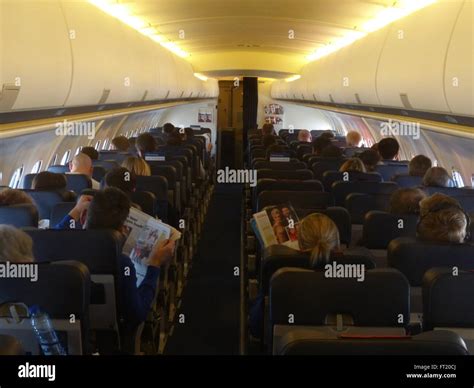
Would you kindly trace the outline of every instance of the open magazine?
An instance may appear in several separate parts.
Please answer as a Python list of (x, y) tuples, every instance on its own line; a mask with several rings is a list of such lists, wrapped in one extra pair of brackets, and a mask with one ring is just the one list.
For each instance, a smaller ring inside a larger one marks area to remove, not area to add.
[(252, 226), (256, 235), (263, 247), (267, 247), (271, 245), (282, 244), (294, 249), (298, 249), (298, 241), (299, 219), (297, 214), (290, 203), (266, 207), (260, 212), (253, 215)]
[(173, 227), (162, 222), (135, 208), (131, 208), (125, 224), (128, 236), (123, 247), (123, 253), (130, 257), (135, 267), (138, 287), (142, 282), (147, 270), (147, 265), (143, 263), (149, 256), (154, 246), (164, 240), (168, 239), (177, 240), (181, 237), (181, 233)]

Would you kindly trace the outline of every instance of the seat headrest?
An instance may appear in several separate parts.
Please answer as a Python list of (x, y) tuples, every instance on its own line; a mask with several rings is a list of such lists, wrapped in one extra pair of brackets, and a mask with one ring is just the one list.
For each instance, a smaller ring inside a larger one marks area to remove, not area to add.
[(294, 208), (323, 209), (333, 205), (333, 199), (330, 193), (314, 191), (285, 191), (275, 190), (273, 191), (263, 191), (258, 195), (257, 206), (257, 210), (259, 211), (265, 207), (268, 206), (286, 203), (291, 203)]
[[(310, 267), (310, 260), (309, 253), (296, 250), (280, 244), (267, 247), (262, 254), (261, 271), (261, 279), (260, 277), (261, 287), (267, 295), (271, 278), (279, 269), (287, 267), (309, 269)], [(366, 270), (374, 269), (376, 266), (373, 260), (368, 256), (350, 249), (344, 252), (342, 256), (334, 260), (342, 264), (363, 264)], [(320, 270), (324, 269), (322, 266)]]
[(399, 237), (415, 237), (418, 219), (418, 215), (396, 215), (381, 211), (369, 211), (365, 216), (363, 231), (363, 238), (364, 246), (370, 249), (387, 249), (389, 243), (392, 240)]
[[(289, 268), (284, 268), (277, 271), (273, 276), (270, 282), (270, 317), (271, 325), (280, 324), (288, 324), (289, 314), (293, 314), (295, 325), (324, 325), (329, 314), (347, 314), (351, 316), (355, 326), (376, 326), (405, 327), (409, 321), (409, 284), (405, 277), (398, 271), (386, 268), (366, 271), (364, 281), (359, 281), (355, 278), (334, 278), (326, 277), (326, 271), (317, 271)], [(347, 266), (346, 270), (355, 268)]]
[(34, 256), (38, 262), (73, 260), (79, 261), (86, 265), (91, 274), (110, 274), (115, 275), (119, 273), (119, 262), (118, 258), (121, 253), (122, 241), (121, 235), (117, 231), (107, 230), (47, 230), (25, 229), (25, 232), (29, 234), (33, 240), (33, 246)]
[(420, 241), (414, 238), (405, 237), (401, 237), (391, 241), (388, 246), (388, 252), (387, 257), (389, 266), (397, 269), (403, 273), (408, 279), (412, 287), (421, 286), (423, 275), (430, 269), (436, 267), (451, 267), (456, 266), (460, 269), (474, 269), (474, 245), (466, 244), (458, 244), (436, 243)]
[(297, 328), (289, 332), (279, 341), (275, 354), (282, 355), (367, 355), (375, 356), (384, 355), (411, 355), (415, 356), (454, 355), (470, 355), (463, 340), (459, 335), (453, 332), (442, 330), (430, 332), (425, 332), (412, 337), (388, 338), (339, 338), (332, 336), (319, 335), (319, 333)]
[(35, 206), (28, 204), (21, 204), (23, 205), (0, 206), (0, 224), (8, 224), (17, 227), (38, 227), (38, 220), (39, 216), (38, 211)]
[(52, 318), (63, 319), (70, 319), (70, 314), (75, 314), (77, 319), (82, 319), (87, 313), (90, 301), (90, 288), (91, 284), (89, 271), (85, 265), (81, 263), (73, 261), (66, 261), (59, 263), (38, 263), (36, 267), (37, 269), (37, 280), (32, 282), (30, 278), (25, 277), (21, 278), (4, 278), (0, 283), (0, 304), (7, 303), (23, 303), (29, 306), (38, 305), (42, 311), (47, 312)]
[(390, 182), (373, 182), (351, 181), (338, 181), (333, 184), (331, 190), (335, 198), (336, 204), (343, 206), (345, 202), (347, 196), (352, 193), (375, 194), (390, 194), (397, 190), (398, 186), (396, 183)]
[(472, 295), (474, 295), (474, 273), (470, 271), (465, 271), (451, 267), (447, 268), (432, 268), (425, 273), (422, 284), (423, 290), (423, 325), (429, 328), (440, 327), (474, 327), (474, 310), (472, 307)]

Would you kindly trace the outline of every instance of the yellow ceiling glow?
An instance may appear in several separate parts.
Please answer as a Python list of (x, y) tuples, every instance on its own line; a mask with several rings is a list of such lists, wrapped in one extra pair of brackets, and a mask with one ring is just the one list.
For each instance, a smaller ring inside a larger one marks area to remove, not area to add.
[(188, 53), (173, 42), (170, 41), (162, 35), (154, 28), (149, 25), (146, 21), (138, 16), (134, 15), (132, 10), (124, 4), (119, 4), (112, 0), (88, 0), (90, 3), (109, 15), (117, 19), (158, 43), (163, 47), (182, 58), (190, 57)]
[(314, 61), (337, 51), (342, 48), (347, 46), (371, 33), (380, 29), (391, 23), (404, 17), (418, 10), (428, 6), (436, 2), (438, 0), (399, 0), (391, 7), (387, 7), (380, 11), (377, 15), (360, 26), (357, 30), (351, 31), (344, 36), (318, 49), (306, 57), (307, 61)]

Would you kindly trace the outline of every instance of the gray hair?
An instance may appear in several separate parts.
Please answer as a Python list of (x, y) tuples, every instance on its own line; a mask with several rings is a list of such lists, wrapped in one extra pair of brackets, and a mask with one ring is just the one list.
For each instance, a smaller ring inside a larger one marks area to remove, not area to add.
[(34, 261), (33, 254), (33, 242), (30, 236), (24, 232), (10, 225), (0, 225), (0, 262), (29, 263)]

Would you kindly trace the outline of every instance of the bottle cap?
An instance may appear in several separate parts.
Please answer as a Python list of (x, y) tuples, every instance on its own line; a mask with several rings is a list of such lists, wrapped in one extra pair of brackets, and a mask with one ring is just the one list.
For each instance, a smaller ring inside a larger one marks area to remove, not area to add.
[(40, 313), (40, 309), (38, 305), (33, 305), (29, 307), (29, 312), (30, 316), (33, 315), (38, 315), (36, 314)]

